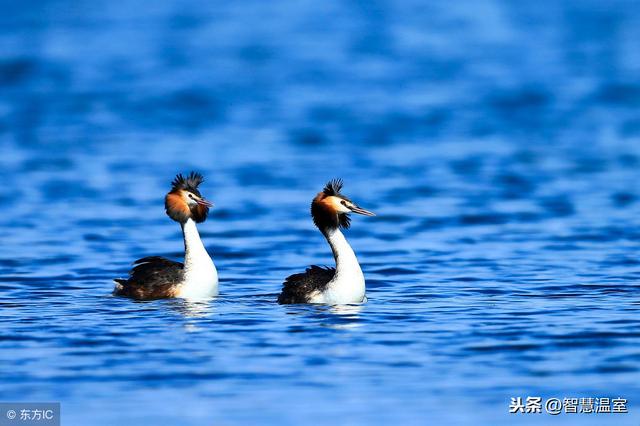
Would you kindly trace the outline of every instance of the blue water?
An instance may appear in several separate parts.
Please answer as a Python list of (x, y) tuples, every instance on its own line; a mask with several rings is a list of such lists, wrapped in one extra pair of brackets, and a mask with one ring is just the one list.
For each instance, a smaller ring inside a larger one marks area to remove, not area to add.
[[(146, 2), (94, 1), (5, 1), (0, 19), (0, 242), (0, 401), (61, 401), (64, 425), (405, 424), (639, 424), (640, 415), (640, 11), (637, 1), (387, 1), (357, 2), (277, 1), (227, 2), (154, 0)], [(133, 260), (148, 255), (182, 257), (180, 228), (163, 214), (163, 197), (174, 174), (195, 169), (207, 176), (201, 192), (217, 204), (200, 231), (221, 275), (221, 297), (198, 305), (179, 300), (136, 302), (111, 296), (112, 278), (125, 275)], [(345, 193), (378, 217), (355, 217), (348, 237), (360, 259), (367, 281), (369, 303), (360, 307), (280, 306), (274, 302), (284, 277), (311, 264), (332, 264), (331, 253), (307, 214), (310, 199), (333, 176), (345, 179)], [(626, 397), (630, 414), (508, 415), (510, 397)]]

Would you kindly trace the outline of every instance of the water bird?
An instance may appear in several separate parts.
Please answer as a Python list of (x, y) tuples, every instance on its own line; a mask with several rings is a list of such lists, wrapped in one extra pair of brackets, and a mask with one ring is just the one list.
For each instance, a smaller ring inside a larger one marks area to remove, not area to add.
[(335, 179), (328, 182), (322, 191), (316, 195), (311, 204), (311, 215), (314, 223), (325, 237), (332, 250), (336, 265), (336, 268), (313, 266), (307, 268), (305, 272), (292, 275), (286, 278), (278, 299), (279, 304), (315, 303), (336, 305), (340, 304), (361, 303), (366, 301), (364, 276), (354, 252), (341, 231), (350, 227), (350, 213), (354, 213), (373, 217), (375, 214), (358, 206), (352, 201), (340, 192), (344, 182), (340, 179)]
[(114, 295), (123, 296), (141, 300), (148, 300), (177, 297), (188, 299), (200, 299), (218, 295), (218, 277), (216, 267), (204, 246), (195, 224), (204, 222), (213, 204), (203, 197), (197, 187), (205, 180), (200, 173), (192, 172), (187, 177), (179, 173), (172, 182), (171, 189), (165, 197), (165, 209), (168, 216), (181, 225), (185, 249), (184, 264), (157, 256), (144, 257), (135, 261), (127, 279), (115, 279)]

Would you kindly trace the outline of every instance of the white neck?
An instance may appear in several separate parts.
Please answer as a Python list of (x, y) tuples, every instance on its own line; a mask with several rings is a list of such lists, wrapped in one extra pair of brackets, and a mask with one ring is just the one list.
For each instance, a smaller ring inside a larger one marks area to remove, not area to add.
[(359, 303), (365, 301), (365, 283), (363, 274), (355, 254), (353, 250), (340, 230), (337, 228), (327, 230), (324, 234), (332, 250), (336, 263), (336, 273), (333, 279), (328, 285), (325, 295), (326, 303), (344, 304), (345, 303)]
[(217, 271), (201, 240), (195, 221), (188, 219), (182, 226), (185, 249), (184, 274), (183, 286), (179, 294), (180, 297), (189, 298), (204, 298), (218, 295), (218, 282)]

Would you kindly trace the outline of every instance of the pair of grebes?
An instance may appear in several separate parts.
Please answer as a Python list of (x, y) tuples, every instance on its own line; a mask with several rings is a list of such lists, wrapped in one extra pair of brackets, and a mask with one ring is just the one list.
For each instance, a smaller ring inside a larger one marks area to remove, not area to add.
[[(202, 174), (191, 172), (187, 177), (178, 174), (172, 183), (171, 191), (165, 196), (165, 209), (168, 216), (181, 225), (185, 248), (184, 264), (161, 257), (153, 256), (137, 260), (127, 279), (115, 279), (116, 286), (113, 294), (140, 300), (149, 300), (167, 298), (201, 299), (218, 296), (218, 277), (216, 268), (201, 240), (196, 224), (205, 221), (212, 204), (203, 197), (198, 188), (203, 181)], [(350, 212), (373, 217), (373, 213), (358, 206), (340, 192), (343, 185), (342, 179), (330, 180), (321, 192), (316, 195), (311, 204), (311, 215), (315, 224), (326, 238), (332, 250), (336, 264), (335, 268), (311, 266), (305, 272), (292, 275), (286, 278), (278, 299), (279, 304), (315, 303), (326, 304), (340, 304), (361, 303), (366, 301), (364, 276), (354, 252), (341, 231), (350, 227)]]

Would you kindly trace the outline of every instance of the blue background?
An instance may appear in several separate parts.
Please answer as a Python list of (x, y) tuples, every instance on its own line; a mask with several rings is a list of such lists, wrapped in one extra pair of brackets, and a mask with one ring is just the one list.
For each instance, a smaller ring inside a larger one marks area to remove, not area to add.
[[(61, 401), (64, 425), (163, 424), (538, 424), (638, 424), (640, 400), (639, 294), (640, 268), (640, 7), (632, 0), (448, 1), (246, 1), (86, 1), (3, 1), (0, 19), (0, 152), (0, 399), (12, 401)], [(175, 173), (196, 169), (206, 176), (201, 192), (217, 204), (200, 230), (220, 272), (221, 298), (200, 305), (177, 300), (138, 303), (110, 296), (112, 278), (125, 275), (132, 261), (145, 255), (182, 256), (180, 229), (163, 214), (163, 198)], [(284, 277), (311, 264), (332, 264), (330, 251), (307, 215), (310, 199), (332, 177), (345, 178), (345, 193), (378, 217), (355, 217), (348, 237), (360, 259), (367, 281), (369, 302), (362, 307), (279, 306), (274, 302)], [(630, 414), (508, 415), (510, 397), (627, 397)]]

